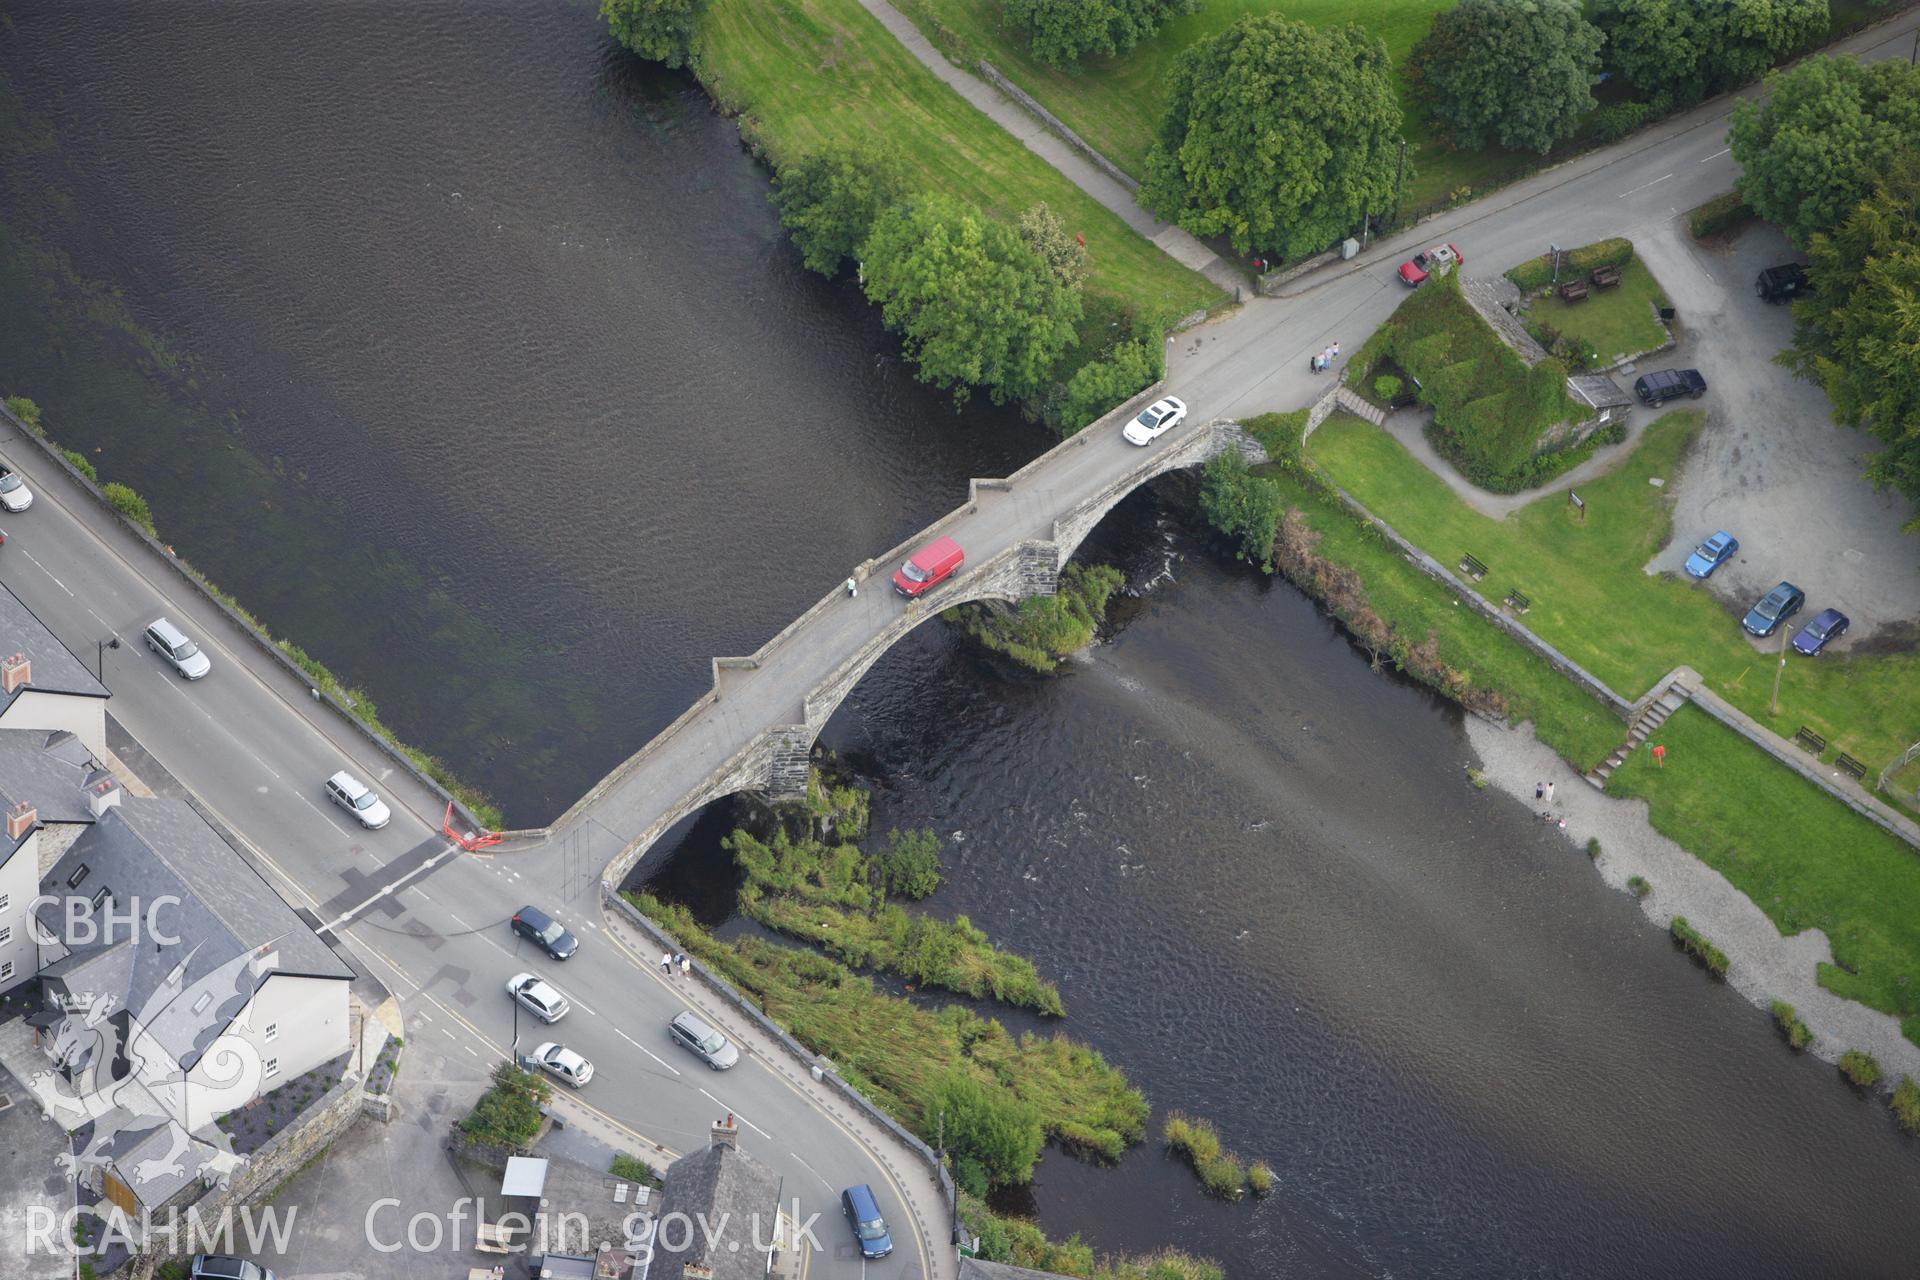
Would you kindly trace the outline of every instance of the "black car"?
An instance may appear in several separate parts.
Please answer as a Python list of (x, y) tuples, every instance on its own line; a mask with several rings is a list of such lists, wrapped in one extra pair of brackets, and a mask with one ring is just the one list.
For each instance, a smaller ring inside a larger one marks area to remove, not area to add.
[(193, 1257), (189, 1273), (192, 1280), (276, 1280), (273, 1272), (252, 1262), (234, 1256), (200, 1254)]
[(1804, 264), (1790, 263), (1766, 268), (1760, 273), (1756, 281), (1756, 293), (1767, 303), (1777, 303), (1788, 301), (1808, 291), (1810, 287)]
[(555, 960), (566, 960), (578, 950), (578, 939), (556, 920), (534, 906), (525, 906), (512, 917), (511, 924), (514, 931), (538, 944)]
[(1654, 408), (1668, 400), (1685, 395), (1697, 399), (1705, 394), (1707, 387), (1706, 381), (1696, 369), (1669, 369), (1641, 376), (1634, 384), (1636, 394), (1644, 404)]

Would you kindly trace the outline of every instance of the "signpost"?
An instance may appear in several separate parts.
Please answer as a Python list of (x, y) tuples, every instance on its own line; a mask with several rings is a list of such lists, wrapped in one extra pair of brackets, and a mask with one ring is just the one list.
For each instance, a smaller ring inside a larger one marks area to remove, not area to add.
[(1575, 491), (1570, 489), (1568, 497), (1569, 505), (1578, 512), (1581, 523), (1584, 524), (1586, 505), (1584, 501)]

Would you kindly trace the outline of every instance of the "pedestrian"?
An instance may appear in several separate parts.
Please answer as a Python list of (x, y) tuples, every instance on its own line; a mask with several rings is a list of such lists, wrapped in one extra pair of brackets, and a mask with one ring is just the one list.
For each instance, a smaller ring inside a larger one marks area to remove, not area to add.
[(673, 957), (671, 952), (665, 952), (661, 957), (660, 962), (663, 973), (671, 977), (673, 970)]
[(1566, 819), (1563, 817), (1557, 820), (1557, 825), (1559, 830), (1564, 831), (1566, 830), (1567, 824)]
[(857, 597), (857, 583), (855, 577), (851, 576), (846, 581), (845, 585), (848, 596), (851, 598)]
[(1320, 370), (1320, 357), (1317, 353), (1310, 356), (1309, 363), (1310, 372), (1317, 374)]
[(1550, 805), (1554, 802), (1555, 790), (1555, 782), (1550, 780), (1546, 783), (1545, 790), (1545, 800)]
[(690, 977), (690, 960), (684, 953), (679, 956), (679, 964), (681, 976), (686, 977)]
[(1327, 361), (1329, 364), (1340, 355), (1340, 344), (1336, 341), (1329, 347), (1327, 355)]
[(1544, 799), (1545, 791), (1545, 786), (1544, 782), (1536, 781), (1535, 798), (1537, 802)]

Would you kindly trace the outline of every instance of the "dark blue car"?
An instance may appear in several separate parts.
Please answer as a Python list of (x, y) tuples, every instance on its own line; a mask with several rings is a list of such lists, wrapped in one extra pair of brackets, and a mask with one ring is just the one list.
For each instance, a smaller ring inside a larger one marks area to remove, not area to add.
[(871, 1188), (865, 1183), (843, 1190), (843, 1208), (853, 1229), (863, 1258), (872, 1260), (886, 1257), (893, 1247), (887, 1227), (881, 1215)]
[(552, 959), (563, 961), (571, 957), (578, 949), (578, 939), (550, 915), (530, 905), (523, 908), (512, 917), (511, 925), (515, 933), (527, 938), (543, 948)]
[(1792, 639), (1792, 647), (1800, 653), (1809, 656), (1817, 655), (1829, 641), (1836, 639), (1845, 632), (1850, 624), (1850, 619), (1837, 609), (1829, 608), (1822, 611)]
[(1802, 607), (1805, 597), (1804, 592), (1792, 583), (1783, 581), (1770, 591), (1752, 607), (1743, 620), (1743, 628), (1753, 635), (1764, 637), (1772, 634), (1778, 626)]
[(1687, 574), (1697, 579), (1707, 579), (1713, 571), (1732, 557), (1739, 547), (1737, 539), (1728, 532), (1718, 531), (1699, 545), (1685, 561), (1684, 569)]

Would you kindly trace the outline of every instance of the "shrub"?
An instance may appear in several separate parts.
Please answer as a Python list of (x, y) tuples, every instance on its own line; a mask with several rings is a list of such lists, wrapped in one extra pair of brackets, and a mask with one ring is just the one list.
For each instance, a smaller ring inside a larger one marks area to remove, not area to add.
[(1235, 558), (1258, 564), (1264, 572), (1272, 572), (1272, 549), (1282, 513), (1282, 501), (1277, 487), (1269, 480), (1253, 475), (1238, 450), (1228, 450), (1211, 459), (1203, 469), (1200, 504), (1203, 515), (1216, 530), (1239, 540)]
[(1901, 1127), (1909, 1134), (1920, 1136), (1920, 1088), (1911, 1077), (1904, 1075), (1892, 1093), (1890, 1105)]
[(1868, 1088), (1878, 1083), (1882, 1075), (1882, 1070), (1876, 1059), (1872, 1055), (1860, 1050), (1848, 1050), (1839, 1058), (1838, 1069), (1847, 1080), (1857, 1087)]
[(1601, 844), (1597, 837), (1590, 837), (1586, 843), (1586, 852), (1591, 860), (1597, 860), (1602, 851)]
[[(1584, 276), (1601, 267), (1623, 267), (1634, 258), (1632, 242), (1624, 238), (1612, 238), (1573, 249), (1566, 256), (1562, 269), (1563, 279)], [(1552, 263), (1546, 254), (1526, 261), (1504, 274), (1525, 294), (1548, 288), (1553, 278)]]
[(157, 531), (148, 504), (140, 495), (126, 485), (115, 482), (110, 482), (103, 487), (103, 494), (114, 509), (141, 528), (150, 536), (157, 536)]
[(1231, 1155), (1223, 1154), (1195, 1167), (1204, 1188), (1210, 1193), (1228, 1199), (1236, 1198), (1241, 1195), (1245, 1180), (1244, 1169)]
[(4, 401), (6, 409), (21, 421), (24, 426), (35, 435), (44, 438), (46, 432), (41, 424), (41, 409), (34, 400), (23, 396), (7, 396)]
[(1600, 106), (1589, 115), (1587, 125), (1588, 134), (1596, 144), (1604, 145), (1618, 140), (1647, 122), (1653, 115), (1651, 104), (1639, 101), (1623, 101)]
[(1731, 963), (1723, 952), (1700, 934), (1681, 916), (1674, 916), (1670, 924), (1671, 934), (1675, 942), (1714, 976), (1725, 979)]
[(538, 1132), (542, 1121), (539, 1105), (552, 1099), (551, 1085), (544, 1079), (506, 1063), (499, 1063), (493, 1071), (493, 1086), (478, 1099), (473, 1109), (460, 1123), (460, 1128), (474, 1140), (519, 1148), (530, 1142)]
[(1798, 1018), (1796, 1009), (1788, 1002), (1776, 1000), (1771, 1003), (1771, 1011), (1774, 1022), (1793, 1050), (1802, 1050), (1812, 1041), (1811, 1033), (1804, 1021)]
[(1265, 1197), (1271, 1193), (1274, 1183), (1274, 1177), (1270, 1167), (1263, 1161), (1256, 1161), (1247, 1168), (1247, 1184), (1256, 1196)]
[(1638, 899), (1646, 897), (1652, 890), (1651, 884), (1642, 876), (1636, 874), (1629, 877), (1626, 883), (1629, 891)]
[(930, 829), (904, 831), (890, 830), (874, 860), (884, 894), (918, 900), (928, 896), (939, 886), (941, 839)]
[(1402, 392), (1404, 384), (1401, 379), (1392, 375), (1381, 375), (1373, 380), (1373, 390), (1380, 401), (1389, 404)]
[(1689, 232), (1696, 238), (1702, 239), (1730, 229), (1753, 218), (1753, 212), (1738, 192), (1728, 192), (1694, 208), (1688, 215)]
[(1003, 0), (1005, 25), (1027, 29), (1029, 48), (1036, 58), (1056, 68), (1067, 68), (1092, 52), (1113, 58), (1128, 53), (1142, 40), (1152, 36), (1169, 15), (1194, 12), (1199, 0)]
[(96, 468), (85, 455), (75, 450), (61, 449), (62, 455), (74, 469), (91, 481), (98, 482), (98, 474)]
[(609, 1172), (613, 1177), (637, 1182), (648, 1187), (659, 1188), (664, 1185), (662, 1179), (652, 1168), (639, 1158), (627, 1153), (616, 1153), (611, 1162)]
[(977, 1160), (991, 1185), (1017, 1185), (1029, 1182), (1045, 1138), (1038, 1109), (1003, 1087), (992, 1087), (970, 1075), (951, 1070), (936, 1088), (930, 1110), (941, 1116), (948, 1147), (959, 1156)]
[(906, 198), (908, 190), (904, 161), (896, 151), (831, 144), (781, 165), (775, 175), (770, 197), (808, 269), (830, 277), (836, 275), (847, 261), (855, 258), (881, 212)]
[(1169, 1113), (1163, 1124), (1163, 1137), (1170, 1149), (1185, 1157), (1210, 1193), (1227, 1198), (1238, 1198), (1247, 1175), (1238, 1159), (1224, 1150), (1218, 1134), (1211, 1122), (1190, 1117), (1180, 1112)]
[(1156, 339), (1144, 338), (1115, 345), (1105, 357), (1082, 365), (1067, 382), (1063, 394), (1048, 405), (1047, 417), (1050, 425), (1063, 437), (1077, 433), (1155, 382), (1164, 374), (1163, 345)]

